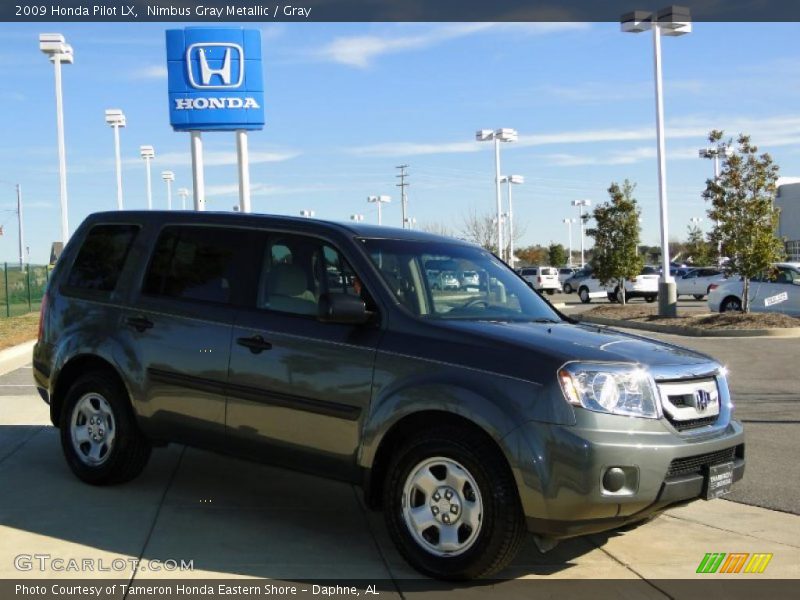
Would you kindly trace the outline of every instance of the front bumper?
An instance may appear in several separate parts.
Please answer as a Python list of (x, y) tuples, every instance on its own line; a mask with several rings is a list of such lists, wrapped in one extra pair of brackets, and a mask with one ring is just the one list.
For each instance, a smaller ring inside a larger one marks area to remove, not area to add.
[[(744, 472), (744, 436), (741, 424), (731, 420), (724, 429), (705, 437), (683, 436), (669, 429), (661, 419), (627, 419), (605, 415), (593, 415), (594, 425), (590, 427), (529, 423), (512, 432), (504, 441), (517, 452), (514, 470), (529, 531), (556, 539), (598, 532), (646, 519), (669, 507), (704, 497), (708, 465), (731, 461), (734, 465), (734, 481), (741, 479)], [(604, 486), (603, 478), (608, 468), (621, 467), (626, 473), (626, 485), (618, 493), (610, 493)], [(619, 425), (626, 422), (631, 426), (624, 429)]]

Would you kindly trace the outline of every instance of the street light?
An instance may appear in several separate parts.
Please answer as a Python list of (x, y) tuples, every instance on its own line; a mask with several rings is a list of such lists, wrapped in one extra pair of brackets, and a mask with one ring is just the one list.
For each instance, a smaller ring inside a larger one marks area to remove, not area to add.
[(476, 131), (476, 141), (495, 141), (495, 154), (496, 208), (497, 215), (496, 219), (497, 225), (498, 247), (499, 257), (503, 260), (503, 254), (502, 217), (501, 219), (502, 208), (500, 172), (500, 142), (512, 142), (518, 140), (518, 133), (515, 129), (507, 128), (503, 128), (495, 130), (484, 129)]
[(734, 153), (733, 149), (727, 144), (720, 144), (716, 147), (712, 147), (702, 148), (698, 150), (699, 157), (703, 159), (713, 159), (714, 171), (714, 179), (715, 183), (719, 179), (720, 173), (720, 156), (729, 157), (733, 155)]
[(585, 264), (585, 224), (583, 216), (583, 207), (587, 207), (591, 205), (591, 200), (585, 199), (579, 200), (572, 201), (571, 205), (579, 207), (580, 240), (581, 262), (581, 268), (584, 268)]
[(56, 33), (44, 33), (39, 35), (40, 50), (49, 56), (50, 61), (54, 64), (57, 129), (57, 139), (59, 163), (60, 198), (61, 220), (61, 240), (63, 244), (67, 243), (69, 235), (68, 218), (68, 200), (67, 195), (65, 150), (63, 112), (63, 101), (61, 77), (61, 64), (72, 64), (74, 60), (73, 48), (66, 43), (63, 35)]
[(181, 198), (181, 206), (182, 210), (186, 210), (186, 200), (189, 195), (189, 191), (187, 188), (183, 187), (184, 188), (180, 188), (176, 191)]
[(376, 203), (378, 210), (378, 225), (382, 225), (382, 212), (381, 210), (382, 204), (391, 202), (391, 197), (386, 195), (382, 195), (378, 196), (370, 196), (366, 199), (368, 203)]
[(316, 215), (315, 214), (314, 210), (310, 210), (304, 209), (300, 211), (300, 216), (307, 218), (312, 218)]
[(404, 219), (404, 226), (407, 225), (408, 229), (413, 229), (417, 222), (417, 219), (413, 217), (408, 217)]
[(175, 180), (175, 176), (174, 172), (170, 171), (163, 171), (161, 174), (162, 180), (166, 183), (167, 191), (167, 209), (172, 211), (172, 184)]
[(561, 221), (568, 225), (568, 239), (569, 255), (568, 266), (572, 267), (573, 263), (572, 254), (573, 256), (572, 239), (572, 224), (576, 222), (577, 220), (573, 218), (566, 218)]
[(126, 117), (121, 109), (106, 109), (105, 114), (105, 122), (114, 130), (115, 156), (118, 210), (123, 210), (122, 172), (121, 162), (120, 145), (119, 129), (126, 126)]
[(690, 219), (690, 223), (691, 223), (697, 227), (699, 227), (699, 222), (700, 224), (703, 220), (703, 218), (697, 217), (691, 217)]
[(675, 316), (677, 312), (677, 299), (675, 282), (670, 273), (669, 264), (668, 207), (666, 183), (666, 164), (663, 107), (663, 91), (661, 53), (661, 36), (677, 37), (692, 32), (690, 11), (687, 7), (671, 6), (654, 13), (645, 11), (636, 11), (623, 15), (621, 19), (621, 32), (639, 33), (649, 30), (653, 30), (654, 68), (656, 112), (657, 149), (662, 258), (662, 273), (659, 285), (659, 316)]
[(508, 232), (509, 244), (508, 242), (509, 252), (508, 263), (513, 269), (515, 260), (514, 253), (514, 246), (513, 215), (512, 184), (524, 184), (524, 176), (520, 175), (510, 175), (501, 177), (501, 182), (507, 183), (508, 205)]
[(363, 214), (352, 214), (350, 217), (351, 220), (357, 222), (361, 222), (365, 219)]
[(148, 209), (152, 209), (152, 193), (151, 176), (150, 161), (155, 158), (154, 148), (150, 145), (142, 145), (140, 148), (140, 156), (145, 160), (146, 166), (147, 190), (147, 205)]

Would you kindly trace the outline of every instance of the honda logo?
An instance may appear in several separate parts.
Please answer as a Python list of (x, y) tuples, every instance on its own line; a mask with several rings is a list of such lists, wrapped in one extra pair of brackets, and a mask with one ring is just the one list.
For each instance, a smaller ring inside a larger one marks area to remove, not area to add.
[(694, 392), (694, 400), (695, 408), (699, 411), (697, 412), (702, 412), (706, 410), (711, 402), (711, 394), (706, 390), (701, 389)]
[(187, 50), (186, 59), (189, 83), (196, 89), (232, 89), (241, 87), (244, 81), (244, 52), (240, 45), (232, 43), (210, 42), (190, 45)]

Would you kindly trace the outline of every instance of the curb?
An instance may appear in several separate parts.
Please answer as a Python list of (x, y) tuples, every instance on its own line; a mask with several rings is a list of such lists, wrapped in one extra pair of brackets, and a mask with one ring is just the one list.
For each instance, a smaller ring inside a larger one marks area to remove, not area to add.
[(32, 350), (37, 340), (31, 340), (29, 341), (0, 351), (0, 376), (4, 375), (21, 367), (31, 362), (32, 358)]
[(695, 327), (672, 325), (655, 324), (606, 318), (602, 317), (586, 316), (578, 315), (579, 322), (624, 328), (692, 337), (725, 337), (729, 338), (754, 337), (800, 338), (800, 327), (788, 328), (758, 329), (703, 329)]

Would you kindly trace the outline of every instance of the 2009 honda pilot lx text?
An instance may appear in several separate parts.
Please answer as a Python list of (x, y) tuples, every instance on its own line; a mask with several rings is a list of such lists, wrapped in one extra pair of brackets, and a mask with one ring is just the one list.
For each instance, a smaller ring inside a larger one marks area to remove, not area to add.
[[(477, 245), (415, 231), (259, 215), (153, 211), (94, 214), (80, 226), (57, 263), (44, 302), (33, 364), (37, 387), (49, 406), (68, 464), (79, 478), (94, 485), (128, 481), (143, 471), (152, 447), (175, 441), (362, 483), (369, 506), (384, 509), (387, 526), (402, 555), (420, 572), (451, 579), (486, 576), (508, 565), (528, 530), (543, 549), (562, 538), (604, 530), (651, 517), (672, 504), (723, 495), (744, 471), (743, 427), (735, 421), (724, 369), (710, 358), (679, 347), (571, 322), (558, 313), (507, 266)], [(433, 290), (426, 272), (434, 264), (438, 270), (477, 273), (477, 284), (452, 290)]]

